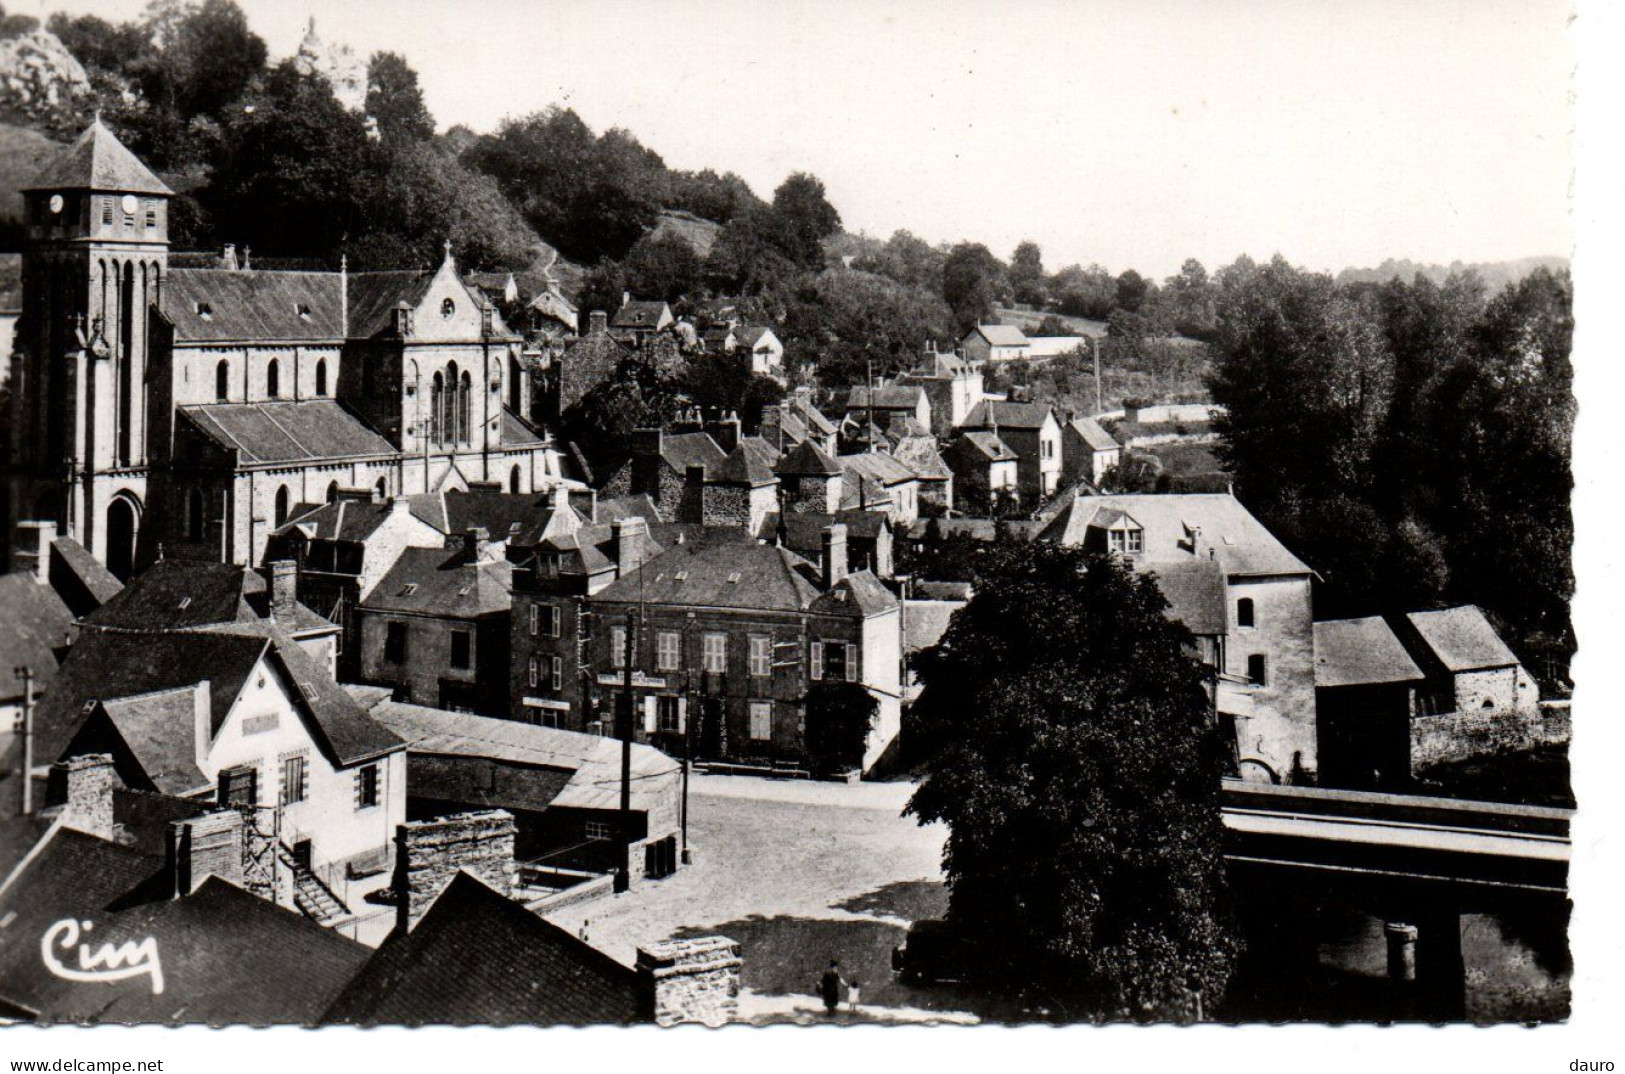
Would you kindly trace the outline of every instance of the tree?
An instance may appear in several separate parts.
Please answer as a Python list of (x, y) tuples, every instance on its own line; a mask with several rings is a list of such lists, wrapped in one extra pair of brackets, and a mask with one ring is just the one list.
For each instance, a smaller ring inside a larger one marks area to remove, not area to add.
[(824, 266), (823, 240), (841, 230), (841, 216), (827, 199), (823, 183), (811, 174), (798, 172), (788, 177), (775, 191), (772, 203), (772, 211), (779, 221), (778, 233), (784, 254), (807, 271), (816, 271)]
[(1113, 311), (1117, 301), (1117, 283), (1106, 269), (1098, 265), (1091, 265), (1087, 269), (1072, 265), (1058, 271), (1050, 282), (1050, 289), (1059, 310), (1065, 314), (1103, 320)]
[(785, 244), (780, 233), (780, 218), (767, 206), (747, 210), (724, 226), (714, 243), (706, 262), (705, 275), (722, 291), (742, 295), (757, 295), (783, 287), (798, 273), (798, 266), (784, 251)]
[(592, 388), (561, 416), (562, 440), (580, 446), (595, 473), (609, 475), (628, 457), (632, 433), (641, 428), (662, 427), (674, 420), (682, 399), (673, 385), (639, 355), (633, 355), (621, 361), (613, 374)]
[(426, 140), (434, 135), (434, 121), (425, 104), (417, 73), (400, 54), (384, 51), (373, 54), (368, 65), (368, 84), (364, 111), (375, 120), (380, 135), (385, 141)]
[(939, 645), (921, 654), (916, 663), (924, 688), (918, 707), (927, 756), (926, 777), (906, 809), (923, 823), (942, 821), (950, 828), (943, 860), (950, 891), (948, 919), (968, 944), (976, 971), (988, 984), (1073, 1017), (1190, 1020), (1199, 994), (1210, 1006), (1221, 997), (1238, 946), (1228, 923), (1219, 798), (1225, 753), (1205, 690), (1210, 675), (1189, 652), (1190, 634), (1165, 615), (1166, 602), (1152, 577), (1137, 574), (1114, 559), (1042, 541), (1010, 544), (988, 584), (952, 619)]
[(910, 366), (925, 340), (951, 338), (955, 327), (945, 305), (933, 295), (880, 276), (848, 269), (830, 268), (814, 276), (802, 276), (787, 298), (783, 337), (789, 354), (791, 347), (815, 357), (818, 379), (832, 387), (862, 383), (870, 363), (876, 375), (890, 375)]
[(807, 694), (805, 732), (806, 748), (815, 773), (822, 775), (846, 772), (862, 768), (869, 734), (878, 719), (878, 700), (858, 683), (842, 682), (813, 684)]
[(851, 264), (854, 269), (885, 276), (901, 284), (922, 289), (940, 296), (943, 292), (943, 268), (946, 256), (943, 250), (932, 246), (905, 230), (898, 230), (883, 244), (873, 251), (860, 256)]
[(1118, 275), (1116, 283), (1116, 308), (1132, 313), (1140, 311), (1152, 293), (1153, 284), (1131, 268)]
[(1005, 298), (1008, 291), (1004, 267), (983, 244), (959, 243), (948, 253), (943, 266), (943, 295), (951, 310), (960, 329), (967, 330), (991, 317), (995, 306)]
[(759, 428), (762, 407), (779, 403), (784, 393), (782, 386), (772, 378), (753, 372), (747, 359), (738, 354), (703, 353), (688, 357), (674, 385), (686, 399), (708, 412), (733, 412), (741, 418), (744, 428), (752, 430)]
[(1009, 279), (1014, 301), (1042, 309), (1047, 304), (1048, 296), (1040, 246), (1031, 241), (1022, 241), (1015, 249), (1010, 262)]
[(691, 294), (699, 288), (703, 273), (703, 263), (688, 241), (675, 234), (650, 233), (639, 239), (630, 250), (623, 262), (626, 289), (639, 298), (672, 302)]

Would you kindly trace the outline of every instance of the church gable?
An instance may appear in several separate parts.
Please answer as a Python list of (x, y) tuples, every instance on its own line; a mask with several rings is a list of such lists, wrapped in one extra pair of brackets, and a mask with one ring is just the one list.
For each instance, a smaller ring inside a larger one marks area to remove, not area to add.
[(414, 337), (421, 340), (461, 342), (481, 340), (487, 334), (486, 317), (491, 321), (491, 335), (506, 337), (511, 335), (494, 309), (461, 279), (448, 250), (447, 256), (432, 278), (417, 304), (414, 313)]

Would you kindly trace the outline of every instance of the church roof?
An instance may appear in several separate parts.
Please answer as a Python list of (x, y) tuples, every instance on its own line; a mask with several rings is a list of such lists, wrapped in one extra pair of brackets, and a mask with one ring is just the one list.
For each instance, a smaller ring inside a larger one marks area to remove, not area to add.
[(242, 464), (279, 463), (300, 463), (312, 460), (387, 455), (395, 451), (388, 442), (335, 401), (329, 399), (179, 407), (180, 413), (205, 435), (224, 449), (236, 451)]
[(166, 278), (163, 294), (163, 314), (175, 328), (176, 340), (201, 342), (251, 340), (303, 341), (338, 340), (344, 337), (343, 306), (339, 274), (328, 272), (290, 271), (247, 271), (172, 268)]
[(28, 189), (40, 190), (57, 189), (77, 190), (81, 189), (171, 196), (174, 192), (146, 167), (97, 117), (68, 150), (45, 168)]

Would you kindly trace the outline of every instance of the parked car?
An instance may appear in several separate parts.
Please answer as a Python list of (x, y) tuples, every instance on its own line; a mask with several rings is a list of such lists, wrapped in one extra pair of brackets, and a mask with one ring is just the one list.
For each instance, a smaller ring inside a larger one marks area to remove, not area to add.
[(967, 975), (966, 946), (948, 922), (938, 919), (927, 919), (912, 923), (903, 944), (892, 950), (892, 969), (907, 983), (963, 980)]

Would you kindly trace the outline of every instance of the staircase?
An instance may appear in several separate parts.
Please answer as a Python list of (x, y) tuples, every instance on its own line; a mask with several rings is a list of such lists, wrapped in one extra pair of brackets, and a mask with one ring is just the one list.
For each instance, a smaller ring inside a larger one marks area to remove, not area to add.
[(320, 925), (332, 926), (351, 917), (351, 912), (313, 872), (298, 862), (287, 848), (283, 846), (281, 857), (293, 877), (293, 897), (295, 907)]

